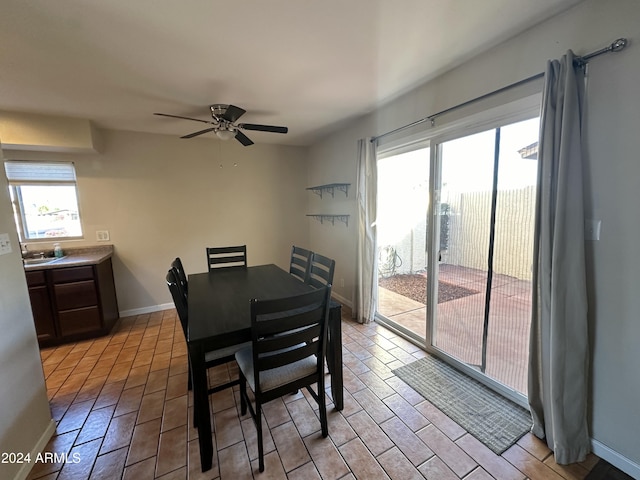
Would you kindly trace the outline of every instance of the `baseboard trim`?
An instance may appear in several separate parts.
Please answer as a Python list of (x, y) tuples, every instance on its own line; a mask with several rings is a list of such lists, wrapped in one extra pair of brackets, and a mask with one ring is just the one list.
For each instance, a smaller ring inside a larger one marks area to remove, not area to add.
[(168, 303), (164, 304), (156, 305), (134, 309), (124, 310), (120, 311), (119, 314), (120, 317), (126, 317), (146, 314), (169, 309), (174, 308), (174, 303)]
[(593, 453), (627, 474), (634, 478), (640, 478), (640, 465), (631, 460), (595, 439), (591, 439), (591, 445)]
[[(42, 453), (47, 444), (55, 432), (56, 428), (56, 424), (55, 420), (51, 419), (48, 425), (30, 452), (30, 458), (34, 459), (41, 453)], [(35, 465), (34, 461), (28, 463), (24, 463), (14, 478), (14, 480), (25, 480)]]
[[(120, 317), (126, 317), (147, 314), (170, 309), (174, 308), (174, 303), (166, 303), (164, 304), (156, 305), (134, 309), (124, 310), (120, 311), (119, 314)], [(345, 298), (339, 295), (332, 292), (332, 297), (342, 304), (351, 308), (351, 302)]]
[(334, 292), (332, 292), (332, 297), (336, 300), (343, 305), (348, 306), (346, 307), (352, 308), (352, 306), (351, 301), (348, 300), (344, 297)]

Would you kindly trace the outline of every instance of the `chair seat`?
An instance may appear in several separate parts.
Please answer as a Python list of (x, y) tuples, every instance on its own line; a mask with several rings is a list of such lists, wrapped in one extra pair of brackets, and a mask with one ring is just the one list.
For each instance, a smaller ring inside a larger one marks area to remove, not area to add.
[[(260, 377), (261, 391), (267, 391), (316, 373), (318, 359), (314, 354), (296, 362), (272, 369), (260, 372)], [(243, 373), (252, 391), (256, 391), (253, 361), (253, 352), (250, 341), (249, 347), (241, 349), (235, 353), (236, 362)], [(302, 344), (282, 350), (280, 352), (300, 347)]]
[(235, 353), (239, 350), (247, 347), (251, 347), (252, 342), (248, 341), (240, 344), (233, 345), (215, 350), (209, 351), (205, 353), (205, 362), (207, 363), (224, 358), (229, 357), (233, 357)]

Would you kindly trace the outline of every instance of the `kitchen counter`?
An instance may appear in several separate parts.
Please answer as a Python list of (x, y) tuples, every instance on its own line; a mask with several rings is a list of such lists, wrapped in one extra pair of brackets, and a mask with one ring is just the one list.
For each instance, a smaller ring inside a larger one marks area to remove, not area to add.
[(24, 265), (25, 271), (41, 270), (88, 265), (95, 265), (113, 256), (113, 245), (105, 245), (103, 246), (73, 247), (63, 249), (65, 257), (48, 263), (40, 264)]

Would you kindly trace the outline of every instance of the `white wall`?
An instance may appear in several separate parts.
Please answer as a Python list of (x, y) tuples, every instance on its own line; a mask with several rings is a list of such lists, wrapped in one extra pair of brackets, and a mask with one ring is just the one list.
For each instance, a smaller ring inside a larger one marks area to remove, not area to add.
[[(590, 67), (588, 93), (587, 150), (587, 217), (602, 219), (602, 240), (588, 245), (590, 296), (589, 314), (593, 339), (590, 425), (596, 453), (640, 478), (640, 451), (637, 447), (637, 436), (640, 429), (640, 370), (637, 366), (638, 344), (640, 337), (640, 296), (637, 291), (640, 280), (640, 256), (637, 252), (640, 224), (637, 217), (640, 170), (638, 131), (640, 121), (640, 2), (633, 0), (586, 0), (574, 8), (477, 57), (435, 80), (391, 102), (367, 117), (352, 123), (312, 147), (310, 153), (309, 184), (321, 182), (329, 177), (333, 180), (356, 180), (356, 143), (359, 138), (380, 134), (543, 71), (548, 59), (558, 58), (571, 48), (577, 54), (585, 54), (599, 49), (621, 36), (631, 41), (626, 51), (593, 59)], [(347, 231), (312, 228), (312, 248), (339, 259), (340, 274), (352, 286), (354, 277), (355, 236), (355, 219)], [(343, 207), (355, 213), (354, 195), (350, 195), (350, 202)]]
[[(0, 174), (0, 232), (9, 234), (12, 250), (9, 254), (0, 255), (0, 340), (0, 453), (31, 453), (33, 457), (44, 446), (53, 432), (55, 425), (51, 419), (43, 373), (20, 253), (5, 176)], [(25, 478), (28, 464), (8, 463), (0, 463), (0, 479)], [(2, 159), (2, 153), (0, 149), (0, 164)]]
[(188, 273), (206, 271), (206, 246), (248, 244), (248, 264), (275, 263), (287, 269), (291, 244), (308, 244), (308, 221), (306, 217), (306, 148), (256, 144), (247, 148), (234, 141), (225, 142), (206, 138), (185, 140), (172, 136), (101, 130), (102, 154), (72, 154), (14, 151), (5, 151), (5, 159), (26, 159), (73, 160), (76, 166), (80, 208), (85, 238), (82, 242), (62, 242), (62, 246), (96, 243), (96, 230), (108, 230), (115, 249), (114, 272), (119, 309), (125, 315), (150, 310), (172, 304), (164, 278), (172, 260), (179, 255)]

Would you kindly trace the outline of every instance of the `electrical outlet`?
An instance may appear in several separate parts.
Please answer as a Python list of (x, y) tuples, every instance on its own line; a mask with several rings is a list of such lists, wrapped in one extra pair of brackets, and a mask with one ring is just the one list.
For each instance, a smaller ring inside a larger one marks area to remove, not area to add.
[(11, 253), (12, 251), (11, 243), (9, 238), (9, 234), (5, 233), (1, 234), (0, 235), (0, 255), (7, 254)]
[(96, 235), (97, 241), (109, 241), (110, 237), (109, 236), (109, 231), (105, 230), (99, 230), (101, 231), (96, 231)]

